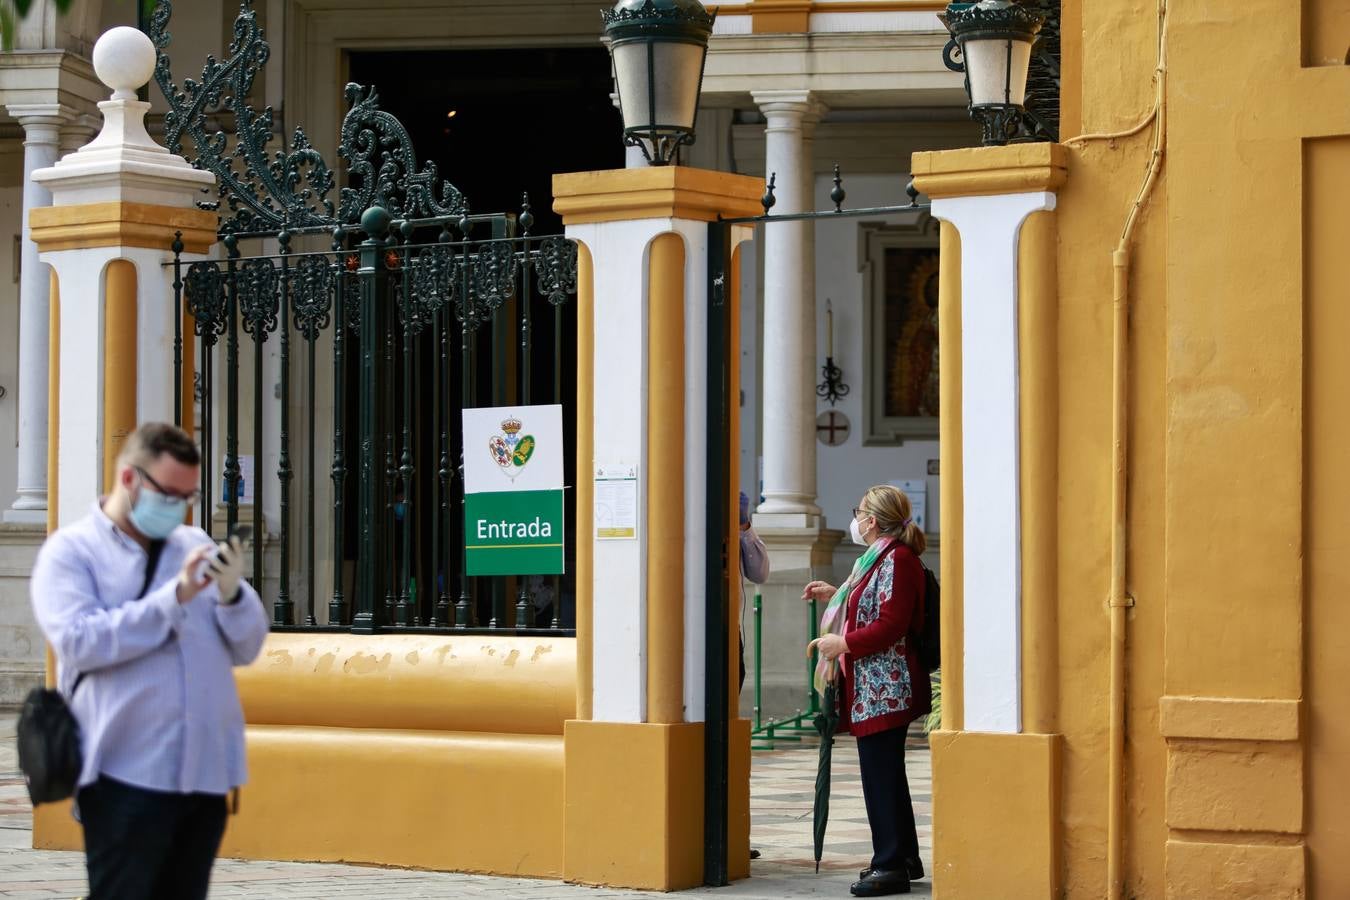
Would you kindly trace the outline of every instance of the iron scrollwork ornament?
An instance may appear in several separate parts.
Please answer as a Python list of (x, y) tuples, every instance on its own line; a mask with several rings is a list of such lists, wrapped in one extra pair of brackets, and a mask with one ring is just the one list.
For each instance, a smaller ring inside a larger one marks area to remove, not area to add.
[(202, 261), (192, 263), (189, 267), (184, 280), (188, 312), (193, 316), (195, 334), (200, 337), (208, 348), (214, 346), (225, 331), (227, 306), (223, 278), (217, 263)]
[(294, 266), (291, 277), (292, 307), (295, 326), (306, 341), (313, 342), (330, 325), (333, 302), (335, 272), (333, 263), (327, 256), (302, 256)]
[(278, 324), (280, 287), (280, 280), (277, 268), (271, 259), (263, 257), (246, 260), (235, 273), (235, 278), (239, 310), (245, 331), (260, 340), (277, 329)]
[(540, 291), (545, 294), (551, 305), (558, 306), (566, 302), (569, 296), (576, 294), (577, 282), (578, 252), (576, 243), (563, 237), (553, 237), (543, 241), (539, 250), (539, 258), (538, 279)]
[[(219, 200), (202, 204), (205, 208), (223, 208), (220, 234), (272, 234), (283, 230), (356, 224), (366, 208), (378, 202), (398, 218), (453, 216), (464, 210), (463, 196), (455, 186), (441, 179), (433, 162), (419, 168), (408, 131), (396, 117), (380, 109), (375, 91), (356, 84), (348, 84), (345, 92), (350, 108), (342, 124), (338, 153), (347, 165), (353, 187), (342, 188), (338, 205), (330, 197), (335, 186), (334, 172), (300, 127), (273, 149), (275, 117), (271, 106), (256, 111), (250, 101), (257, 78), (272, 54), (251, 0), (242, 0), (225, 60), (208, 56), (200, 80), (185, 78), (180, 86), (174, 82), (167, 49), (171, 42), (172, 0), (157, 0), (149, 25), (149, 35), (157, 50), (155, 81), (166, 100), (165, 145), (217, 179)], [(223, 112), (234, 120), (233, 135), (212, 123), (212, 115)]]

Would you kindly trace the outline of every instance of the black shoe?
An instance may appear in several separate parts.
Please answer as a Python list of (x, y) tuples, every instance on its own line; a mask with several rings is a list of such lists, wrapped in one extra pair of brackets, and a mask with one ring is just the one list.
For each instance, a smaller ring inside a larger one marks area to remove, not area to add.
[(757, 849), (752, 848), (750, 851), (750, 856), (751, 860), (756, 860), (761, 858), (761, 851)]
[(908, 894), (911, 890), (910, 880), (905, 873), (872, 870), (868, 875), (852, 885), (850, 891), (853, 896), (862, 897), (875, 897), (899, 894)]
[[(916, 858), (912, 858), (906, 861), (907, 874), (911, 881), (919, 880), (925, 877), (925, 872), (920, 859)], [(859, 880), (866, 879), (874, 870), (870, 867), (859, 871)]]

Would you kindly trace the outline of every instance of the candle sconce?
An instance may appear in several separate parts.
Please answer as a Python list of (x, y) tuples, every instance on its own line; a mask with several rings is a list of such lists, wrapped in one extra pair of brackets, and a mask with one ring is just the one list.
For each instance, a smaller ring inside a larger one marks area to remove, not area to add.
[(841, 369), (834, 363), (833, 354), (833, 323), (832, 302), (827, 298), (826, 309), (827, 341), (827, 353), (825, 364), (822, 368), (822, 375), (824, 379), (816, 388), (818, 398), (829, 402), (832, 407), (838, 400), (848, 395), (851, 387), (843, 382)]

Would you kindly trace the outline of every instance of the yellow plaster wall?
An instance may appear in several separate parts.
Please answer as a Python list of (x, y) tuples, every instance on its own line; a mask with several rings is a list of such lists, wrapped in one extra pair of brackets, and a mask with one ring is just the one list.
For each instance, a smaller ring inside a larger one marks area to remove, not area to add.
[[(1123, 896), (1143, 898), (1350, 897), (1350, 807), (1341, 796), (1350, 780), (1350, 736), (1344, 687), (1350, 680), (1350, 477), (1345, 474), (1350, 432), (1343, 409), (1350, 362), (1342, 346), (1349, 327), (1350, 70), (1343, 1), (1171, 4), (1164, 168), (1133, 233), (1129, 282), (1127, 590), (1135, 605), (1127, 612)], [(1017, 814), (1016, 824), (1042, 834), (1040, 814), (1058, 818), (1060, 897), (1106, 896), (1111, 458), (1112, 253), (1149, 163), (1151, 129), (1130, 136), (1070, 143), (1056, 211), (1027, 220), (1020, 261), (1023, 431), (1023, 695), (1027, 727), (1058, 735), (1057, 808)], [(1152, 3), (1106, 0), (1065, 6), (1065, 129), (1102, 134), (1136, 126), (1152, 107), (1157, 11)], [(934, 742), (937, 898), (987, 896), (942, 875), (952, 866), (989, 866), (990, 845), (977, 848), (952, 821), (988, 768), (1009, 765), (991, 746), (953, 744), (945, 733)], [(947, 665), (944, 729), (960, 728), (960, 687), (952, 661), (959, 650), (959, 495), (951, 483), (959, 446), (957, 365), (948, 336), (958, 318), (944, 294), (944, 622)], [(915, 175), (929, 194), (1027, 190), (1030, 148), (959, 151), (915, 160)], [(1054, 219), (1055, 252), (1042, 257), (1031, 245)], [(944, 291), (954, 282), (951, 242), (944, 226)]]

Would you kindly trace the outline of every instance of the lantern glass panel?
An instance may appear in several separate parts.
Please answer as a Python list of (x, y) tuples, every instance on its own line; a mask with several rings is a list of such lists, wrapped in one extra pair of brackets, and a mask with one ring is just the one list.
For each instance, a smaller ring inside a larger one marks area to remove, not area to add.
[[(970, 85), (970, 98), (972, 105), (1011, 105), (1020, 107), (1024, 103), (1031, 48), (1031, 42), (999, 38), (995, 39), (973, 39), (965, 41), (962, 49)], [(1012, 80), (1009, 84), (1009, 62), (1011, 58)]]
[[(672, 129), (692, 130), (698, 101), (705, 48), (697, 44), (673, 41), (631, 41), (613, 46), (613, 56), (625, 128), (629, 130)], [(649, 75), (654, 77), (654, 82), (649, 86)], [(648, 60), (649, 51), (652, 55), (650, 68)]]

